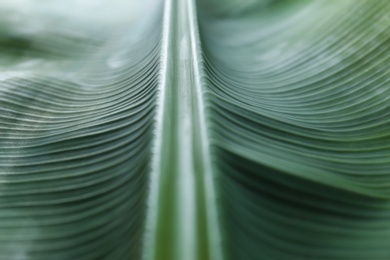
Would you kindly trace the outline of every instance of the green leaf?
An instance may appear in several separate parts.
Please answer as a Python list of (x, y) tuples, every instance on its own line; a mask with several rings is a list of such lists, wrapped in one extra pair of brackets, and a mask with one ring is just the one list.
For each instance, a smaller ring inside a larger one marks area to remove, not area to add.
[(0, 8), (0, 259), (114, 259), (174, 260), (319, 259), (362, 259), (385, 260), (390, 258), (390, 126), (389, 122), (390, 72), (390, 1), (274, 0), (185, 0), (107, 1), (3, 0)]

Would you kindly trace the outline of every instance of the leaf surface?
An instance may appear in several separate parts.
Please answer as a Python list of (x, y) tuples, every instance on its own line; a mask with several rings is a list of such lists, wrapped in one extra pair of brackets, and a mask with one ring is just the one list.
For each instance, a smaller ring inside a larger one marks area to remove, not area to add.
[(389, 1), (225, 0), (74, 1), (61, 1), (3, 0), (0, 8), (0, 259), (142, 259), (146, 260), (305, 259), (390, 259), (389, 189), (390, 149), (389, 99), (390, 5)]

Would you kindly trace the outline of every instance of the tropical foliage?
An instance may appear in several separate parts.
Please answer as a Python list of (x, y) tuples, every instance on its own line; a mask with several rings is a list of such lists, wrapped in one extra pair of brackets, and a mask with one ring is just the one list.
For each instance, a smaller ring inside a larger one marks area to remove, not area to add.
[(0, 260), (87, 259), (204, 260), (295, 259), (390, 260), (390, 2), (386, 0), (290, 0), (146, 0), (140, 1), (106, 0), (2, 0), (0, 4)]

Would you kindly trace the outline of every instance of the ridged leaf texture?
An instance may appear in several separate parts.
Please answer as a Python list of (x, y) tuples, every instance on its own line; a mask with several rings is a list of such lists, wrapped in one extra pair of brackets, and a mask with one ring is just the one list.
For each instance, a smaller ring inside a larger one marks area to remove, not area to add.
[(211, 0), (75, 1), (1, 0), (0, 5), (0, 260), (86, 260), (100, 259), (113, 260), (132, 259), (155, 260), (225, 260), (289, 259), (389, 260), (390, 254), (390, 1), (386, 0)]

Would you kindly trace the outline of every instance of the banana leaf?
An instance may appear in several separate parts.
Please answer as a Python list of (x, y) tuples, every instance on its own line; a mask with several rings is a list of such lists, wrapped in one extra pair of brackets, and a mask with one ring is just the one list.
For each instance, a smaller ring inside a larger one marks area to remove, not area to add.
[(215, 260), (289, 259), (389, 260), (390, 255), (390, 2), (386, 0), (290, 0), (132, 0), (67, 0), (1, 0), (0, 5), (0, 260), (140, 259), (147, 260)]

